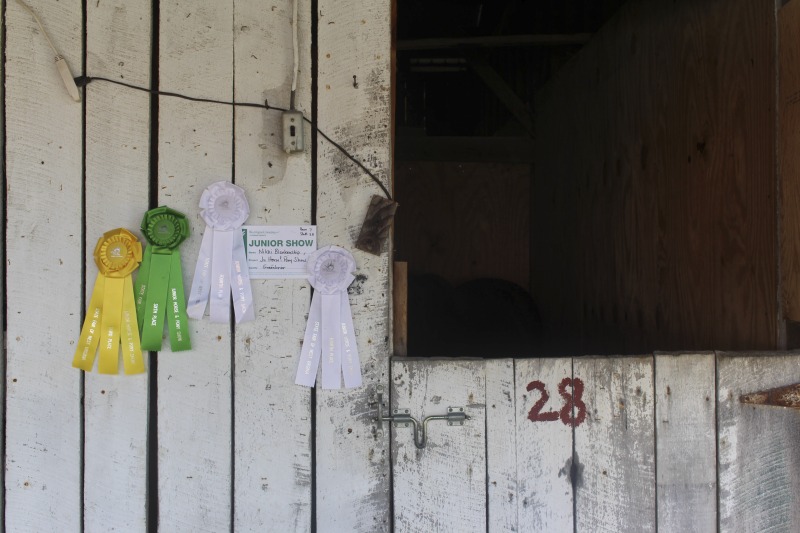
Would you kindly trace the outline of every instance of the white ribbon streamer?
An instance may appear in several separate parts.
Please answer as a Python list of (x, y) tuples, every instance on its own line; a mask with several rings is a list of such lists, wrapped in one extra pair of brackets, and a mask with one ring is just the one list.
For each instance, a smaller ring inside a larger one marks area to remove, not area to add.
[(232, 280), (232, 285), (231, 285), (236, 323), (251, 321), (255, 320), (252, 291), (251, 286), (245, 248), (241, 230), (236, 233), (238, 238), (234, 239), (233, 247)]
[(222, 181), (211, 184), (205, 189), (200, 200), (201, 215), (207, 225), (203, 238), (187, 306), (187, 313), (191, 318), (202, 319), (207, 303), (210, 299), (210, 321), (224, 323), (229, 321), (230, 296), (234, 299), (235, 323), (255, 320), (252, 294), (241, 231), (241, 226), (246, 220), (249, 214), (249, 206), (243, 190), (230, 182)]
[(322, 364), (322, 389), (341, 389), (341, 361), (340, 294), (321, 294), (322, 334), (322, 349), (323, 353)]
[(199, 255), (187, 304), (187, 316), (197, 319), (201, 319), (204, 315), (210, 292), (211, 278), (211, 260), (213, 231), (205, 231), (202, 240)]
[(348, 251), (336, 246), (327, 246), (311, 254), (307, 261), (308, 278), (315, 291), (313, 296), (295, 380), (295, 384), (313, 387), (316, 381), (317, 372), (321, 361), (322, 371), (322, 389), (340, 389), (343, 376), (345, 388), (353, 388), (362, 385), (361, 368), (353, 328), (352, 316), (347, 292), (347, 288), (355, 278), (352, 273), (356, 266), (354, 258)]
[(229, 313), (231, 289), (230, 280), (231, 262), (234, 236), (232, 231), (213, 231), (213, 244), (211, 266), (211, 285), (212, 289), (210, 295), (210, 318), (212, 322), (225, 323), (229, 321)]
[(350, 305), (348, 298), (341, 298), (341, 311), (340, 315), (341, 319), (342, 345), (342, 372), (346, 388), (354, 388), (362, 385), (362, 379), (360, 363), (356, 342)]

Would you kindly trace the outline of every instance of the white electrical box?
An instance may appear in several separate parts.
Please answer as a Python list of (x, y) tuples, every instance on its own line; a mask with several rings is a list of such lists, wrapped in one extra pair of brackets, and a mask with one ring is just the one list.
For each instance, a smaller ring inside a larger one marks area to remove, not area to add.
[(282, 114), (283, 130), (283, 144), (284, 150), (289, 154), (304, 151), (303, 120), (303, 114), (298, 111), (287, 111)]

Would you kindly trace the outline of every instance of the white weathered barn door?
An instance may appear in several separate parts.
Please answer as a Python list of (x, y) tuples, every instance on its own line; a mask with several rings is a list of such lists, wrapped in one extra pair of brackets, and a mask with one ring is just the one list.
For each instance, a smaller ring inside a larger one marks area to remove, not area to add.
[[(741, 403), (741, 395), (800, 381), (800, 356), (791, 354), (734, 355), (706, 353), (633, 357), (591, 357), (550, 359), (460, 360), (396, 359), (392, 365), (391, 406), (383, 416), (393, 418), (391, 432), (395, 531), (465, 532), (592, 531), (800, 531), (800, 485), (795, 474), (800, 470), (800, 449), (795, 442), (800, 430), (800, 410)], [(415, 444), (412, 417), (418, 421), (440, 414), (444, 419), (430, 419), (424, 439), (420, 430)], [(468, 418), (462, 427), (456, 415), (463, 408)]]
[[(6, 245), (0, 252), (5, 275), (0, 323), (5, 322), (8, 346), (0, 360), (5, 375), (2, 441), (4, 498), (0, 498), (0, 529), (7, 531), (385, 531), (390, 528), (388, 446), (376, 445), (367, 391), (388, 378), (388, 252), (378, 257), (356, 251), (359, 277), (351, 299), (366, 387), (347, 391), (314, 391), (294, 384), (293, 378), (309, 307), (311, 289), (305, 280), (253, 280), (256, 321), (233, 325), (190, 320), (192, 351), (172, 352), (167, 338), (164, 350), (148, 357), (148, 373), (130, 376), (81, 372), (70, 365), (95, 277), (94, 246), (102, 232), (121, 226), (137, 233), (146, 209), (165, 204), (188, 215), (191, 235), (181, 248), (184, 283), (188, 289), (205, 226), (197, 207), (203, 188), (218, 180), (231, 180), (247, 191), (251, 225), (319, 225), (318, 244), (351, 247), (373, 193), (380, 190), (334, 146), (305, 125), (306, 151), (289, 155), (282, 150), (280, 111), (150, 95), (134, 89), (158, 89), (190, 97), (290, 107), (293, 70), (297, 70), (296, 108), (390, 186), (391, 158), (391, 3), (385, 0), (259, 2), (255, 0), (200, 2), (121, 0), (97, 2), (28, 0), (45, 30), (19, 2), (1, 1), (5, 113), (0, 116), (6, 200), (1, 207)], [(44, 29), (76, 74), (95, 78), (81, 91), (83, 103), (75, 102), (63, 88)]]

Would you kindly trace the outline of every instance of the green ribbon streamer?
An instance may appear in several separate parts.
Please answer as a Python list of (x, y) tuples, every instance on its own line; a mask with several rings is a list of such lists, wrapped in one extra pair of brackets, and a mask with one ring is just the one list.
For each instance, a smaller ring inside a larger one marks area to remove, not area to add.
[(168, 287), (171, 275), (171, 252), (160, 248), (153, 251), (151, 259), (150, 270), (145, 299), (141, 345), (143, 350), (160, 351), (162, 346), (162, 334), (164, 327), (165, 311)]
[(139, 330), (141, 333), (144, 319), (145, 296), (147, 289), (147, 283), (149, 276), (152, 251), (152, 247), (148, 246), (144, 251), (143, 258), (136, 281), (134, 284), (134, 291), (136, 312)]
[(191, 348), (188, 325), (188, 316), (186, 310), (186, 301), (182, 279), (181, 259), (180, 254), (176, 251), (172, 256), (172, 261), (170, 273), (170, 279), (168, 291), (169, 313), (171, 320), (169, 326), (170, 336), (170, 340), (173, 351), (187, 350)]
[(142, 336), (141, 345), (143, 350), (160, 351), (162, 347), (162, 340), (165, 320), (168, 324), (172, 351), (189, 350), (191, 346), (188, 328), (182, 276), (181, 261), (178, 245), (188, 237), (188, 225), (185, 215), (164, 206), (146, 212), (141, 228), (150, 245), (146, 249), (135, 288), (137, 315)]

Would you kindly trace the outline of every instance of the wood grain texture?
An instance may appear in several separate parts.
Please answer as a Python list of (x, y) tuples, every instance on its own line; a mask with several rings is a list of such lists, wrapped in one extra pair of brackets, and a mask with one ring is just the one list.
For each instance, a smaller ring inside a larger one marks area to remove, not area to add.
[[(81, 527), (81, 373), (70, 366), (81, 325), (82, 273), (82, 105), (75, 103), (65, 91), (53, 61), (53, 55), (32, 17), (15, 2), (6, 2), (5, 80), (6, 124), (7, 232), (6, 269), (8, 311), (7, 326), (5, 481), (5, 531), (79, 531)], [(73, 68), (81, 65), (82, 43), (82, 4), (77, 0), (57, 2), (35, 2), (33, 6), (44, 21), (54, 43)]]
[[(388, 434), (379, 440), (374, 433), (374, 406), (369, 403), (376, 385), (382, 383), (388, 388), (388, 359), (390, 354), (389, 295), (390, 257), (385, 253), (378, 257), (352, 249), (371, 198), (378, 190), (371, 180), (328, 143), (318, 138), (317, 177), (317, 218), (319, 247), (334, 244), (352, 250), (357, 264), (356, 280), (349, 289), (364, 385), (355, 390), (317, 390), (316, 420), (316, 507), (318, 531), (378, 532), (390, 530)], [(390, 95), (390, 3), (365, 0), (321, 0), (318, 4), (318, 127), (343, 146), (387, 184), (391, 181)]]
[(518, 525), (518, 473), (517, 462), (518, 458), (517, 417), (517, 397), (515, 393), (515, 361), (510, 359), (485, 360), (485, 382), (486, 440), (485, 449), (487, 484), (487, 516), (488, 532), (495, 533), (521, 531)]
[(775, 3), (769, 0), (701, 3), (684, 0), (628, 3), (554, 79), (536, 98), (536, 160), (532, 207), (532, 290), (545, 323), (549, 323), (563, 353), (634, 353), (660, 349), (773, 349), (776, 345), (777, 320), (775, 160)]
[(530, 181), (530, 165), (524, 164), (433, 162), (404, 162), (397, 165), (396, 197), (400, 205), (396, 217), (396, 258), (409, 263), (409, 272), (436, 274), (455, 284), (483, 277), (491, 277), (513, 281), (525, 289), (529, 288), (529, 232), (547, 229), (531, 227), (529, 199)]
[(653, 389), (653, 357), (613, 358), (575, 358), (573, 364), (573, 377), (582, 379), (585, 385), (583, 396), (587, 412), (586, 421), (574, 429), (575, 460), (578, 465), (575, 498), (575, 522), (578, 531), (639, 533), (656, 530), (654, 410)]
[[(311, 507), (312, 489), (311, 453), (313, 436), (310, 389), (294, 385), (294, 375), (310, 299), (309, 284), (303, 280), (252, 280), (257, 320), (236, 326), (234, 371), (234, 531), (310, 531), (312, 523)], [(282, 148), (281, 113), (241, 107), (235, 114), (235, 182), (246, 190), (251, 210), (249, 225), (298, 225), (311, 223), (311, 148), (300, 154), (287, 155)], [(259, 2), (235, 2), (234, 7), (234, 41), (235, 99), (241, 101), (258, 102), (267, 99), (273, 105), (288, 108), (292, 79), (292, 2), (284, 2), (271, 7)], [(311, 107), (310, 2), (303, 0), (298, 4), (300, 67), (296, 105), (309, 117)]]
[(796, 322), (800, 320), (800, 216), (796, 207), (800, 204), (800, 160), (796, 148), (800, 140), (800, 62), (800, 3), (792, 0), (778, 10), (778, 138), (778, 158), (781, 201), (780, 206), (780, 264), (783, 313), (785, 318)]
[[(6, 410), (4, 405), (0, 414), (0, 454), (4, 458), (3, 467), (0, 471), (0, 485), (5, 491), (5, 446)], [(3, 378), (0, 382), (0, 393), (4, 399), (6, 395), (6, 356), (7, 334), (4, 327), (2, 342), (0, 346), (0, 374)], [(0, 289), (0, 300), (5, 302), (6, 259), (6, 246), (1, 246), (0, 251), (0, 274), (3, 280)], [(0, 77), (3, 81), (0, 85), (0, 101), (5, 107), (5, 64), (0, 66)], [(0, 118), (0, 143), (5, 147), (6, 117), (5, 111)], [(1, 192), (3, 200), (0, 204), (0, 220), (6, 221), (6, 190)], [(1, 498), (0, 503), (0, 529), (5, 529), (5, 498)], [(6, 27), (5, 29), (5, 18), (0, 25), (0, 42), (5, 43)], [(4, 173), (6, 168), (5, 150), (0, 153), (0, 168)], [(5, 324), (6, 305), (0, 305), (0, 323)], [(0, 9), (5, 14), (5, 2), (0, 0)]]
[(659, 531), (690, 532), (715, 531), (717, 521), (716, 412), (715, 357), (713, 353), (700, 354), (656, 354), (655, 359), (656, 436), (657, 510)]
[(559, 411), (563, 406), (563, 399), (558, 392), (558, 386), (564, 378), (572, 378), (572, 358), (516, 359), (515, 384), (516, 411), (515, 422), (517, 438), (515, 453), (519, 490), (516, 503), (519, 519), (519, 532), (572, 531), (574, 522), (572, 477), (573, 461), (573, 429), (559, 420), (534, 422), (529, 418), (534, 407), (542, 398), (541, 391), (534, 388), (528, 391), (528, 385), (536, 381), (542, 383), (549, 395), (549, 400), (542, 407), (540, 413)]
[[(89, 531), (114, 530), (143, 531), (147, 528), (146, 455), (148, 425), (148, 374), (125, 376), (120, 363), (120, 375), (85, 374), (84, 528)], [(148, 204), (149, 184), (149, 96), (103, 82), (98, 82), (86, 88), (86, 211), (85, 302), (89, 301), (97, 272), (93, 254), (95, 244), (103, 233), (118, 227), (127, 228), (143, 239), (139, 229), (144, 210)], [(126, 2), (87, 3), (87, 71), (91, 74), (145, 86), (150, 84), (151, 1), (137, 0)]]
[(393, 307), (393, 355), (403, 357), (408, 355), (408, 266), (407, 262), (395, 261), (393, 265), (392, 303)]
[[(213, 324), (206, 317), (202, 321), (190, 320), (192, 351), (172, 353), (166, 347), (158, 356), (158, 468), (159, 528), (164, 531), (228, 531), (231, 526), (232, 440), (231, 331), (227, 324)], [(213, 182), (232, 179), (233, 111), (228, 107), (159, 97), (159, 124), (158, 201), (186, 214), (190, 223), (190, 237), (181, 247), (183, 273), (190, 284), (205, 225), (200, 216), (198, 202), (203, 189)], [(160, 4), (160, 35), (159, 86), (163, 90), (230, 101), (233, 95), (233, 2), (229, 0), (210, 3), (169, 2)]]
[(796, 411), (788, 408), (741, 404), (740, 395), (790, 384), (800, 381), (800, 359), (797, 354), (731, 354), (719, 353), (717, 357), (717, 373), (719, 476), (719, 530), (723, 532), (745, 532), (766, 531), (787, 532), (800, 530), (800, 508), (796, 505), (800, 498), (800, 481), (794, 473), (800, 471), (800, 448), (795, 444), (800, 430), (800, 420)]
[(446, 414), (448, 407), (464, 407), (469, 418), (463, 427), (449, 426), (443, 421), (430, 422), (427, 446), (422, 450), (415, 447), (411, 428), (392, 428), (392, 456), (394, 496), (394, 532), (445, 532), (462, 533), (486, 531), (486, 400), (485, 361), (474, 360), (395, 359), (392, 364), (391, 409), (405, 408), (420, 422), (426, 416)]

